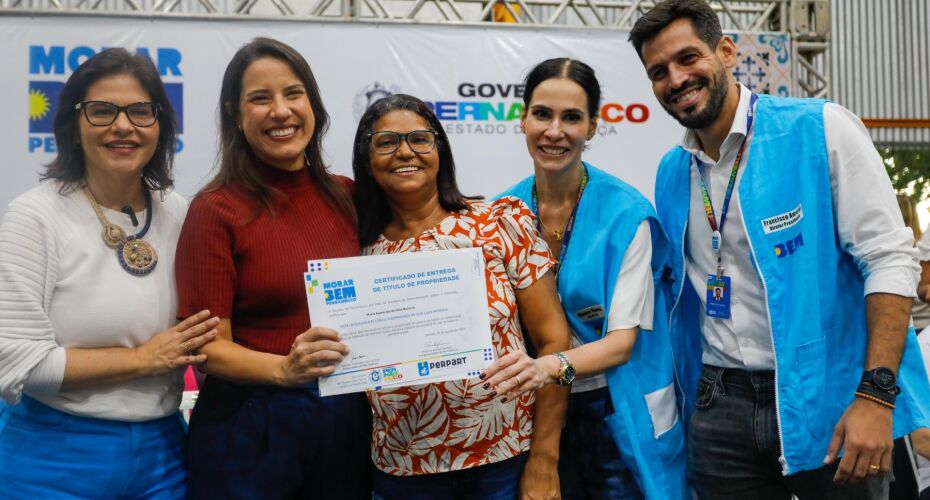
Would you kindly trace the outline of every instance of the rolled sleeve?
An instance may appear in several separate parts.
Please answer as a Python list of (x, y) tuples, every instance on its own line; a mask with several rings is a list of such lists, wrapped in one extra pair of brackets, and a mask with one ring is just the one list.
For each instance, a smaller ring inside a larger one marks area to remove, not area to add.
[(905, 226), (895, 198), (894, 191), (882, 161), (866, 129), (857, 116), (839, 105), (829, 103), (824, 106), (824, 125), (838, 235), (844, 250), (852, 256), (865, 280), (865, 294), (886, 293), (915, 298), (920, 269), (912, 232)]

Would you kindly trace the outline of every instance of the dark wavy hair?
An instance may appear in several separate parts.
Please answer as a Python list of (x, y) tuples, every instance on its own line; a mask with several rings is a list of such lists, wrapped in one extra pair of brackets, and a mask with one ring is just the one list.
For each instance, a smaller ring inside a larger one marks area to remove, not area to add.
[(709, 4), (703, 0), (665, 0), (657, 4), (637, 21), (630, 33), (629, 39), (643, 62), (642, 49), (643, 44), (653, 38), (667, 26), (678, 19), (683, 18), (689, 19), (696, 34), (711, 50), (715, 49), (723, 36), (720, 20)]
[(460, 191), (456, 181), (454, 160), (447, 136), (439, 120), (427, 104), (414, 96), (403, 94), (397, 94), (380, 99), (371, 105), (361, 117), (354, 140), (352, 165), (355, 179), (354, 203), (358, 217), (359, 237), (362, 248), (375, 242), (391, 220), (391, 210), (385, 195), (370, 173), (371, 148), (369, 135), (374, 132), (374, 125), (380, 118), (393, 111), (402, 110), (414, 112), (425, 120), (430, 128), (436, 135), (436, 147), (439, 159), (439, 168), (437, 176), (437, 183), (439, 202), (443, 209), (451, 212), (467, 208), (467, 200), (482, 198), (465, 196)]
[(535, 89), (543, 82), (552, 78), (566, 78), (578, 84), (586, 93), (588, 113), (591, 118), (599, 117), (599, 109), (601, 97), (601, 87), (593, 69), (585, 63), (574, 59), (566, 58), (552, 58), (538, 64), (529, 72), (524, 80), (524, 109), (528, 110)]
[(326, 198), (335, 204), (351, 221), (355, 222), (355, 215), (349, 194), (343, 185), (329, 171), (322, 158), (322, 140), (329, 126), (330, 118), (323, 104), (318, 85), (307, 61), (293, 48), (277, 40), (259, 37), (240, 48), (227, 65), (221, 87), (219, 107), (219, 120), (221, 143), (218, 172), (201, 192), (209, 192), (232, 184), (239, 188), (257, 204), (256, 216), (264, 209), (274, 215), (274, 202), (283, 198), (283, 194), (265, 181), (256, 166), (263, 163), (255, 154), (238, 125), (243, 76), (249, 66), (258, 59), (273, 58), (286, 63), (305, 86), (315, 122), (311, 138), (305, 150), (309, 175)]
[(47, 165), (39, 178), (43, 180), (52, 179), (62, 182), (61, 191), (68, 189), (85, 177), (86, 169), (84, 154), (80, 140), (79, 120), (84, 119), (75, 106), (86, 98), (89, 88), (102, 79), (113, 75), (129, 75), (136, 79), (158, 107), (159, 136), (153, 156), (143, 168), (142, 176), (144, 185), (149, 191), (162, 191), (173, 186), (173, 164), (177, 125), (174, 111), (157, 70), (150, 59), (141, 55), (133, 55), (121, 48), (109, 48), (98, 53), (81, 64), (71, 75), (60, 92), (58, 110), (52, 123), (58, 152), (54, 160)]

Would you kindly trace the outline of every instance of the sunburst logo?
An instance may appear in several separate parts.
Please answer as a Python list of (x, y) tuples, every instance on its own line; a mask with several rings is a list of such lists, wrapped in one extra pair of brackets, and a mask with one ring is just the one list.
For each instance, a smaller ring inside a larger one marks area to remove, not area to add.
[[(54, 117), (57, 111), (57, 104), (64, 82), (48, 81), (30, 81), (28, 93), (29, 133), (53, 134)], [(31, 147), (37, 147), (42, 145), (33, 143)], [(41, 139), (33, 138), (40, 141)]]
[(51, 108), (51, 102), (48, 96), (43, 92), (36, 89), (31, 89), (29, 95), (29, 101), (28, 103), (30, 120), (41, 120), (47, 116)]

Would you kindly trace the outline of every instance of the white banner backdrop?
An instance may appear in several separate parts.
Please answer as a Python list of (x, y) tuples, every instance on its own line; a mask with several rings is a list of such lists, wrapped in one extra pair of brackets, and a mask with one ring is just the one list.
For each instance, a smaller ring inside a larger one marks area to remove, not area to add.
[(628, 181), (651, 199), (657, 162), (665, 151), (680, 139), (683, 131), (656, 102), (640, 62), (623, 31), (395, 24), (235, 21), (68, 16), (0, 17), (0, 37), (4, 42), (0, 94), (9, 98), (0, 118), (0, 149), (3, 153), (0, 214), (16, 195), (35, 185), (42, 165), (53, 159), (55, 147), (51, 129), (59, 88), (77, 66), (101, 48), (119, 46), (148, 54), (159, 68), (180, 116), (182, 132), (175, 173), (178, 192), (190, 198), (212, 175), (217, 145), (216, 122), (220, 81), (228, 60), (239, 46), (257, 36), (270, 36), (296, 47), (311, 64), (333, 122), (323, 144), (333, 172), (351, 176), (351, 147), (358, 119), (368, 103), (387, 93), (406, 92), (431, 103), (449, 133), (461, 188), (467, 194), (494, 195), (533, 171), (518, 124), (522, 103), (522, 79), (530, 68), (546, 58), (566, 56), (581, 59), (595, 68), (604, 90), (598, 131), (583, 158)]

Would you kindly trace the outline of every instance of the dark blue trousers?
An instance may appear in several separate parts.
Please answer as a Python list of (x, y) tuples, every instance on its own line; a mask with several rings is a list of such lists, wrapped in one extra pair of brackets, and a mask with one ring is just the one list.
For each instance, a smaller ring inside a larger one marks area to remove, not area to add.
[(315, 383), (302, 388), (290, 389), (238, 384), (208, 376), (192, 414), (188, 437), (188, 492), (191, 499), (278, 499), (311, 498), (371, 499), (371, 410), (363, 394), (321, 397)]
[(519, 498), (519, 486), (524, 466), (528, 456), (528, 452), (498, 462), (450, 472), (409, 476), (396, 476), (374, 469), (374, 500), (513, 500)]
[(599, 389), (571, 394), (561, 438), (559, 468), (561, 495), (564, 500), (634, 500), (644, 498), (629, 469), (625, 464), (606, 422), (606, 417), (614, 413), (607, 387)]

